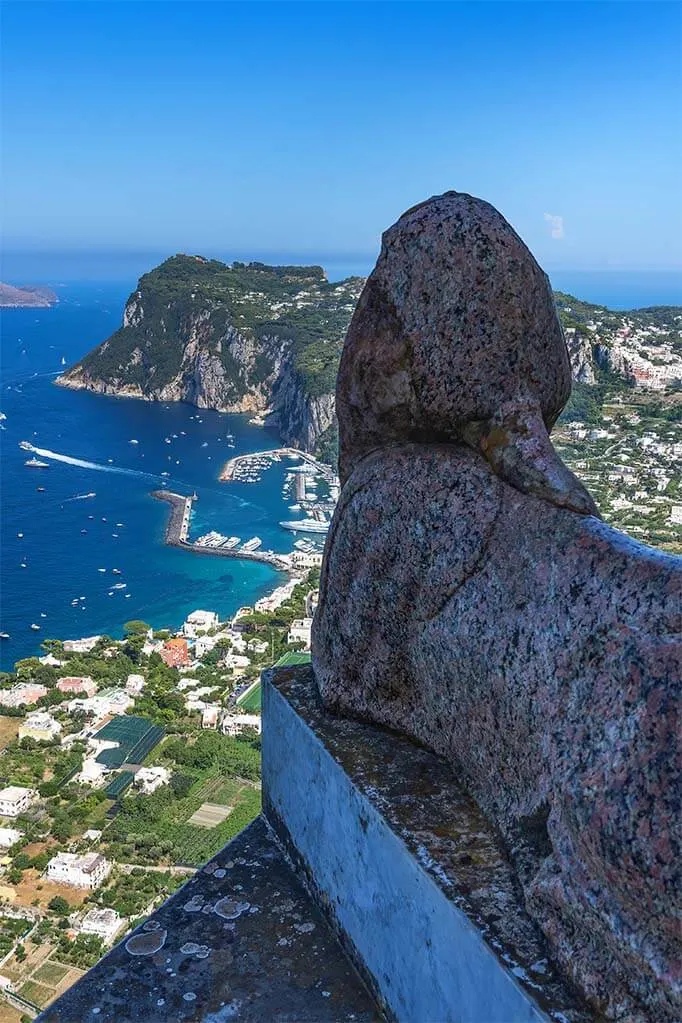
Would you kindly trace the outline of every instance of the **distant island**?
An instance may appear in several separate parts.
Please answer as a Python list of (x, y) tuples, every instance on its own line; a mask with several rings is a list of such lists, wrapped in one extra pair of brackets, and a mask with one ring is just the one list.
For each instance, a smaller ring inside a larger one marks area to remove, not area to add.
[(46, 287), (26, 286), (19, 287), (0, 282), (0, 308), (48, 308), (58, 303), (58, 297), (53, 291)]

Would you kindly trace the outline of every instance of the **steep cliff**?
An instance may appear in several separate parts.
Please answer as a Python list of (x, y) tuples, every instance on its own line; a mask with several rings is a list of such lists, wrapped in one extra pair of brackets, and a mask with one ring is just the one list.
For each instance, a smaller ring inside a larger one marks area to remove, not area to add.
[[(196, 256), (176, 255), (142, 277), (126, 305), (121, 328), (56, 380), (63, 386), (149, 400), (185, 401), (202, 408), (258, 414), (278, 430), (285, 443), (320, 452), (332, 462), (336, 457), (337, 441), (334, 389), (344, 335), (365, 280), (358, 277), (330, 285), (320, 267), (226, 264)], [(641, 387), (664, 389), (682, 378), (682, 351), (680, 345), (682, 309), (673, 307), (617, 313), (556, 292), (555, 300), (568, 345), (574, 381), (593, 386), (605, 370)]]
[(126, 305), (121, 328), (57, 379), (60, 385), (108, 394), (164, 401), (185, 401), (202, 408), (261, 414), (279, 430), (284, 442), (314, 451), (320, 437), (331, 428), (334, 420), (333, 388), (344, 334), (364, 281), (356, 277), (330, 285), (320, 267), (272, 267), (257, 263), (228, 265), (198, 257), (177, 255), (142, 277)]

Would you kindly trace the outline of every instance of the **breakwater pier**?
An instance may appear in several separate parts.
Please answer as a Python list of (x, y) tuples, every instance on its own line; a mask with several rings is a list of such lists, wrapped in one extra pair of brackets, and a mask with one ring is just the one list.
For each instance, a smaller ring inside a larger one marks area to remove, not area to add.
[(294, 575), (300, 573), (300, 569), (295, 565), (291, 555), (259, 550), (245, 550), (241, 548), (211, 547), (192, 542), (189, 538), (189, 530), (192, 505), (196, 496), (187, 497), (167, 490), (154, 490), (150, 496), (167, 503), (170, 507), (170, 514), (166, 527), (164, 539), (166, 544), (200, 554), (254, 561), (268, 564), (278, 570)]

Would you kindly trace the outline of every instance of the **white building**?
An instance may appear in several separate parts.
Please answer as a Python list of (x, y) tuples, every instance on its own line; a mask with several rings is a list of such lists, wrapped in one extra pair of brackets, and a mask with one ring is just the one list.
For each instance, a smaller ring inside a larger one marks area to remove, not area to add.
[(182, 691), (196, 687), (199, 680), (195, 678), (183, 677), (177, 682), (176, 689), (182, 692)]
[(251, 659), (242, 654), (227, 653), (222, 663), (228, 668), (247, 668), (251, 663)]
[(65, 652), (74, 653), (85, 653), (91, 651), (102, 637), (100, 635), (74, 640), (68, 640), (64, 641), (63, 645)]
[(218, 720), (221, 708), (217, 705), (213, 704), (209, 704), (204, 709), (202, 715), (202, 729), (216, 729), (218, 724)]
[(162, 785), (167, 784), (170, 778), (170, 771), (164, 767), (158, 766), (156, 767), (141, 768), (136, 773), (134, 777), (134, 784), (140, 789), (143, 794), (150, 794)]
[(48, 880), (81, 888), (95, 889), (105, 880), (111, 869), (111, 863), (101, 855), (94, 852), (82, 854), (59, 852), (49, 862), (47, 868), (47, 876)]
[(309, 569), (322, 566), (323, 554), (320, 552), (309, 553), (298, 551), (291, 552), (291, 562), (295, 567), (303, 569)]
[(88, 841), (99, 841), (101, 837), (103, 832), (98, 829), (89, 829), (84, 832), (82, 836), (83, 840)]
[(130, 674), (127, 679), (125, 687), (127, 693), (131, 695), (139, 694), (143, 690), (145, 683), (144, 675), (138, 674)]
[(58, 659), (51, 653), (49, 653), (39, 658), (40, 663), (44, 665), (55, 667), (61, 667), (65, 662)]
[(682, 524), (682, 505), (672, 505), (670, 512), (669, 521), (674, 524)]
[(219, 623), (218, 615), (215, 612), (202, 610), (196, 610), (189, 614), (182, 628), (183, 635), (187, 638), (193, 639), (201, 634), (218, 627)]
[(62, 725), (52, 717), (49, 713), (41, 711), (36, 711), (27, 714), (25, 720), (20, 726), (18, 732), (18, 738), (21, 739), (27, 737), (40, 741), (50, 741), (56, 737), (62, 730)]
[(84, 784), (87, 784), (95, 788), (101, 787), (104, 783), (108, 770), (105, 765), (99, 763), (93, 758), (88, 758), (83, 761), (82, 767), (77, 777), (78, 781)]
[(63, 706), (70, 712), (81, 710), (93, 715), (98, 720), (107, 715), (119, 715), (124, 714), (126, 710), (134, 705), (134, 699), (130, 694), (119, 688), (113, 688), (99, 692), (95, 696), (84, 699), (78, 698)]
[(233, 714), (224, 716), (221, 727), (223, 734), (234, 737), (238, 735), (246, 728), (255, 729), (260, 735), (261, 729), (261, 718), (259, 715), (247, 714)]
[(38, 793), (32, 789), (12, 785), (0, 790), (0, 816), (15, 818), (25, 811), (38, 797)]
[(287, 643), (302, 642), (305, 646), (305, 650), (310, 650), (311, 638), (311, 633), (313, 618), (305, 618), (292, 621), (287, 637)]
[(85, 914), (78, 926), (79, 933), (96, 935), (108, 944), (112, 941), (125, 920), (116, 911), (110, 908), (94, 908)]
[(196, 659), (201, 659), (207, 653), (214, 649), (221, 637), (218, 634), (213, 636), (198, 636), (194, 642), (194, 651)]
[(19, 829), (0, 827), (0, 849), (8, 849), (18, 841), (19, 841), (23, 834)]

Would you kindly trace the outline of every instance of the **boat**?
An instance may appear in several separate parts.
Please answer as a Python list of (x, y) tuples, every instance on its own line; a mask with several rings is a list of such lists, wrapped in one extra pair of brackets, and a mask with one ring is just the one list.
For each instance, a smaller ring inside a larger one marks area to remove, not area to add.
[(11, 639), (10, 638), (10, 634), (6, 632), (2, 631), (4, 632), (0, 632), (0, 639), (5, 640)]
[(37, 492), (45, 492), (45, 487), (41, 486), (39, 486), (36, 488)]
[(32, 451), (33, 449), (32, 445), (29, 442), (25, 441), (21, 441), (18, 446), (23, 450)]
[(315, 519), (303, 519), (295, 521), (283, 521), (278, 524), (283, 528), (295, 532), (300, 531), (320, 534), (328, 532), (329, 527), (329, 521), (319, 521)]
[(118, 575), (120, 575), (122, 571), (117, 568), (112, 568), (112, 573)]
[(98, 568), (98, 570), (100, 573), (104, 573), (106, 572), (106, 568)]
[(61, 364), (62, 366), (66, 366), (66, 361), (65, 357), (62, 356), (61, 360)]
[(39, 631), (40, 630), (40, 626), (34, 623), (32, 623), (30, 627), (31, 629), (35, 631)]
[(243, 551), (252, 552), (262, 545), (262, 541), (259, 537), (254, 537), (243, 544), (242, 549)]
[(23, 538), (24, 536), (23, 532), (18, 532), (17, 535), (18, 538)]
[(126, 583), (117, 583), (113, 585), (112, 589), (114, 590), (118, 590), (125, 589), (127, 585)]
[(139, 444), (140, 442), (133, 437), (132, 436), (128, 442), (130, 444)]
[(40, 460), (34, 457), (32, 457), (24, 462), (26, 467), (37, 468), (41, 468), (41, 469), (50, 467), (49, 463)]

